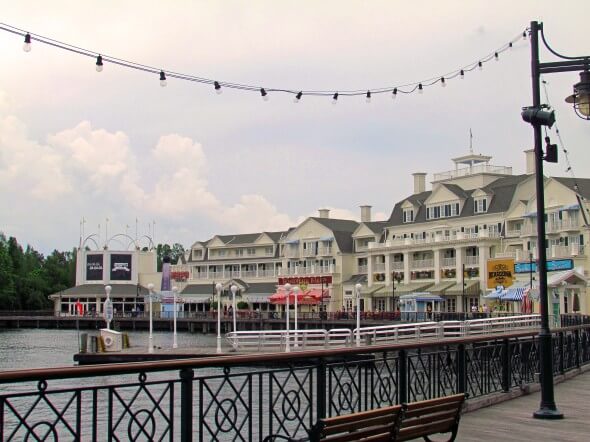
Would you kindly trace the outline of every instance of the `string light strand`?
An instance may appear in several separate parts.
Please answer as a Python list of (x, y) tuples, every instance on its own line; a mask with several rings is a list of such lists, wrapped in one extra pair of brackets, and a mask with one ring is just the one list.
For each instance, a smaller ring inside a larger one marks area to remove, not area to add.
[[(415, 92), (422, 92), (426, 88), (439, 83), (444, 86), (457, 77), (464, 78), (465, 74), (483, 66), (487, 62), (499, 59), (500, 54), (511, 49), (522, 40), (526, 40), (527, 28), (506, 44), (474, 62), (465, 65), (458, 69), (418, 81), (399, 85), (375, 88), (351, 90), (308, 90), (264, 87), (260, 85), (238, 83), (217, 80), (155, 67), (119, 58), (77, 46), (27, 31), (4, 23), (0, 23), (0, 30), (24, 37), (24, 44), (23, 49), (27, 52), (31, 51), (32, 42), (37, 42), (80, 55), (96, 59), (96, 70), (101, 72), (107, 64), (111, 64), (153, 74), (160, 76), (160, 84), (164, 87), (166, 79), (176, 79), (214, 86), (214, 91), (219, 94), (223, 88), (260, 93), (264, 91), (263, 98), (267, 99), (269, 93), (283, 93), (293, 95), (296, 101), (300, 100), (302, 96), (333, 97), (349, 97), (362, 96), (369, 97), (379, 94), (389, 93), (394, 97), (400, 94), (411, 94)], [(162, 73), (165, 79), (162, 81)]]

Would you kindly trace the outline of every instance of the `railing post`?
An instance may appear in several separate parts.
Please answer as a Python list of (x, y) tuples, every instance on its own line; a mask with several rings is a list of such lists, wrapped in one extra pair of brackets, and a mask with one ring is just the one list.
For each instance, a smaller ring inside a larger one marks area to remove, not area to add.
[(564, 332), (559, 332), (558, 343), (559, 355), (559, 370), (560, 374), (564, 374), (565, 370), (565, 364), (564, 360), (565, 358), (565, 345)]
[(317, 420), (327, 417), (326, 402), (326, 388), (327, 384), (326, 373), (326, 364), (325, 359), (321, 358), (320, 357), (317, 372)]
[(509, 392), (510, 388), (510, 382), (511, 364), (510, 351), (509, 340), (505, 338), (502, 343), (501, 359), (502, 361), (502, 386), (503, 392)]
[(579, 328), (575, 330), (574, 331), (574, 345), (576, 348), (575, 352), (576, 364), (576, 368), (580, 368), (581, 359), (580, 354), (580, 330)]
[(193, 418), (193, 386), (194, 370), (185, 368), (180, 371), (181, 387), (181, 399), (180, 440), (183, 442), (188, 442), (192, 441), (193, 424), (192, 426)]
[(466, 359), (465, 344), (459, 344), (457, 350), (457, 393), (466, 393), (466, 380), (467, 376), (466, 369)]
[(398, 372), (399, 379), (398, 380), (398, 394), (399, 404), (402, 404), (408, 402), (408, 387), (407, 378), (408, 380), (407, 371), (407, 351), (403, 349), (399, 351), (398, 356), (399, 365)]

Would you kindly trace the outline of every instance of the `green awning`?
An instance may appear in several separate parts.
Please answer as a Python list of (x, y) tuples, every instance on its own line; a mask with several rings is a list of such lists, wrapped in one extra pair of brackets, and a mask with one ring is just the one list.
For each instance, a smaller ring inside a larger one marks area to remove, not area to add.
[[(479, 295), (480, 287), (480, 281), (465, 281), (465, 288), (464, 293), (467, 295)], [(453, 284), (454, 285), (445, 290), (445, 295), (449, 295), (454, 296), (463, 294), (463, 290), (461, 282)]]
[(370, 287), (363, 287), (361, 290), (361, 296), (368, 296), (373, 294), (377, 291), (383, 288), (384, 288), (384, 286), (380, 284), (378, 285), (374, 285)]
[(428, 292), (429, 292), (433, 294), (445, 294), (446, 290), (450, 288), (456, 284), (456, 282), (454, 281), (443, 281), (445, 282), (440, 282), (431, 287), (428, 288)]
[(434, 282), (413, 282), (408, 284), (396, 284), (395, 289), (395, 295), (397, 296), (410, 293), (422, 291), (432, 286)]

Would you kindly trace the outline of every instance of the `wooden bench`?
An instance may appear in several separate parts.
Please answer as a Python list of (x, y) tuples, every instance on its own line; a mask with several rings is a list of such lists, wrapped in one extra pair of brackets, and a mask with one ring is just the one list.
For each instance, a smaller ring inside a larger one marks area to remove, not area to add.
[[(374, 442), (405, 441), (422, 438), (430, 442), (429, 436), (442, 433), (451, 433), (448, 442), (454, 441), (457, 434), (462, 407), (465, 400), (465, 394), (458, 394), (450, 396), (395, 406), (390, 406), (368, 411), (321, 419), (310, 431), (309, 437), (301, 440), (316, 442), (349, 442), (353, 441)], [(277, 440), (295, 441), (300, 440), (278, 435), (272, 435), (265, 438), (265, 442)]]
[(428, 442), (431, 440), (428, 436), (441, 433), (451, 433), (449, 442), (454, 441), (458, 430), (462, 407), (465, 400), (465, 394), (454, 395), (435, 399), (403, 404), (403, 416), (399, 430), (396, 435), (394, 441), (404, 441), (421, 438)]
[[(335, 417), (320, 419), (311, 430), (308, 438), (302, 440), (308, 440), (314, 442), (346, 442), (356, 441), (371, 442), (388, 442), (394, 440), (395, 434), (398, 429), (402, 411), (402, 405), (382, 407), (378, 409), (344, 415)], [(293, 439), (279, 435), (272, 435), (265, 438), (264, 442), (279, 440), (297, 441), (299, 439)]]

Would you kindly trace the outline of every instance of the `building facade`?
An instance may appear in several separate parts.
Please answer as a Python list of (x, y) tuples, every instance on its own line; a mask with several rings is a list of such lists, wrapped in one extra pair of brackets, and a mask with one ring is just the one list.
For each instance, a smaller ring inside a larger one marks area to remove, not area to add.
[[(317, 309), (329, 311), (355, 309), (355, 285), (361, 283), (361, 310), (391, 311), (399, 307), (400, 296), (424, 291), (441, 298), (440, 310), (447, 312), (466, 312), (486, 306), (520, 312), (519, 296), (510, 303), (492, 297), (494, 292), (529, 288), (531, 298), (535, 293), (537, 245), (536, 228), (536, 210), (533, 151), (525, 151), (526, 174), (514, 175), (511, 167), (492, 165), (490, 156), (471, 153), (452, 159), (455, 169), (434, 174), (430, 189), (426, 190), (426, 173), (413, 173), (415, 192), (395, 204), (388, 220), (377, 222), (371, 220), (371, 206), (361, 206), (361, 222), (330, 218), (328, 209), (321, 209), (318, 217), (311, 217), (287, 231), (217, 236), (207, 241), (194, 243), (184, 261), (172, 268), (183, 298), (192, 302), (194, 310), (206, 310), (214, 297), (214, 284), (221, 282), (227, 296), (231, 285), (238, 286), (241, 301), (252, 310), (275, 310), (268, 298), (287, 282), (322, 291), (324, 297)], [(588, 241), (590, 180), (548, 176), (545, 180), (546, 238), (549, 276), (548, 280), (553, 313), (589, 312), (586, 289), (589, 262), (585, 245)], [(500, 259), (507, 269), (499, 280), (495, 269)], [(229, 296), (222, 302), (229, 303)]]

